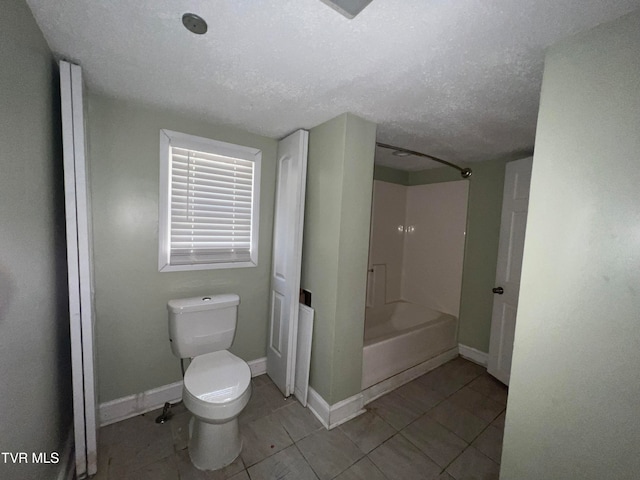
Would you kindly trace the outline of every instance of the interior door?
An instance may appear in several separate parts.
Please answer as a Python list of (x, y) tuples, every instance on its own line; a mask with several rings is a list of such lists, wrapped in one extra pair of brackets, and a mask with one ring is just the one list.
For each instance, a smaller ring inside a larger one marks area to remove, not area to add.
[(520, 282), (531, 176), (532, 157), (508, 163), (506, 167), (496, 279), (496, 283), (493, 289), (494, 295), (488, 364), (488, 372), (506, 385), (509, 384)]
[(81, 67), (60, 60), (60, 75), (65, 202), (71, 345), (76, 477), (80, 479), (97, 472), (97, 439), (94, 342), (94, 313), (90, 210), (85, 143), (83, 86)]
[(308, 131), (299, 130), (279, 142), (277, 158), (277, 181), (273, 244), (273, 257), (271, 283), (270, 322), (269, 326), (267, 356), (267, 373), (286, 397), (294, 392), (299, 299), (306, 178), (308, 143)]

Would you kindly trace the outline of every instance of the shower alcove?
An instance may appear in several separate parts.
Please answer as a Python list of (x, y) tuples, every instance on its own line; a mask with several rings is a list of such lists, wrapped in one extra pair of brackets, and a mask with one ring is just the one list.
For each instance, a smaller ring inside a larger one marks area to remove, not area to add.
[(470, 183), (466, 180), (410, 186), (375, 180), (373, 190), (367, 294), (364, 334), (362, 390), (367, 389), (387, 379), (438, 357), (457, 354), (457, 334), (466, 228), (468, 189)]

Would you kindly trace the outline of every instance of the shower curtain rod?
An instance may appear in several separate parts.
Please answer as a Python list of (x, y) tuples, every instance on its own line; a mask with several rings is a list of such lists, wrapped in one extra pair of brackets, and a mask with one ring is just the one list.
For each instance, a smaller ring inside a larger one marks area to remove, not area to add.
[(469, 168), (462, 168), (454, 164), (442, 159), (430, 155), (415, 151), (387, 144), (376, 142), (376, 145), (382, 148), (389, 149), (400, 152), (404, 152), (413, 155), (426, 158), (443, 164), (456, 169), (461, 173), (462, 178), (469, 178), (472, 174), (472, 170)]

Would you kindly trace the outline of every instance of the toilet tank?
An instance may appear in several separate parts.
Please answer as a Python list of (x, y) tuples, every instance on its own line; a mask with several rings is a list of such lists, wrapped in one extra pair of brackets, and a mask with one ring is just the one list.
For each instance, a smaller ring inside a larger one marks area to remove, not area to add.
[(237, 309), (239, 302), (239, 296), (235, 294), (216, 295), (170, 300), (167, 305), (169, 317), (169, 335), (173, 354), (181, 358), (190, 358), (217, 351), (228, 349), (232, 344), (235, 332), (237, 319)]

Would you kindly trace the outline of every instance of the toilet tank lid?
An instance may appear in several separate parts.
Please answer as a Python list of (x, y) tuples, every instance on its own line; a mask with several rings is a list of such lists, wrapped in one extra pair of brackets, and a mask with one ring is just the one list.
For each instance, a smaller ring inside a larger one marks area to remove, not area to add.
[(238, 305), (240, 300), (238, 294), (223, 294), (219, 295), (206, 295), (204, 296), (170, 300), (167, 305), (168, 310), (173, 313), (181, 313), (229, 307)]

